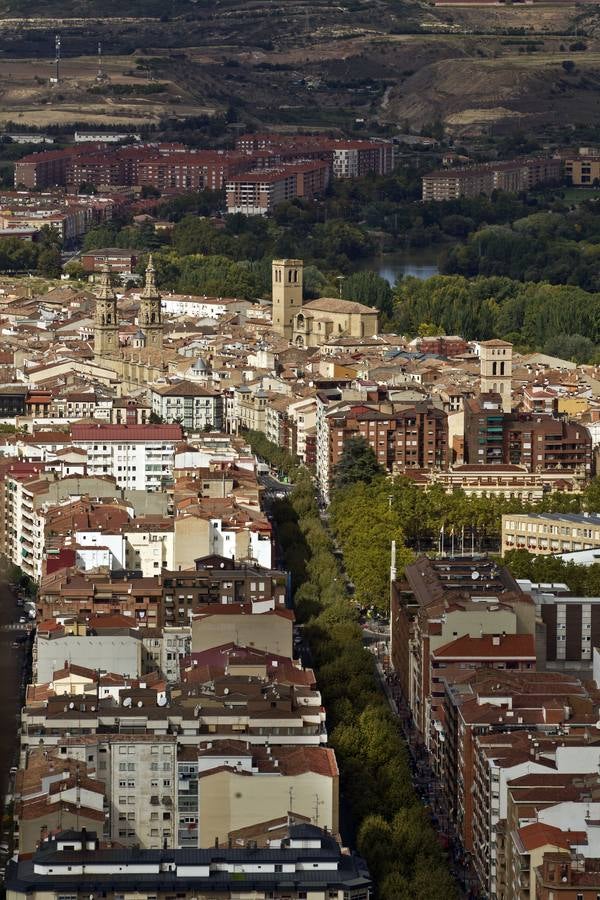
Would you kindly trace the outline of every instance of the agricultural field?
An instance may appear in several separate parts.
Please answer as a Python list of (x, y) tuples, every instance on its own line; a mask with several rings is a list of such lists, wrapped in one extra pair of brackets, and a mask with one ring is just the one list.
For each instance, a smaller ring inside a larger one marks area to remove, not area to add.
[[(233, 111), (233, 120), (258, 127), (263, 126), (352, 129), (358, 121), (371, 130), (377, 126), (422, 129), (438, 121), (454, 136), (482, 133), (539, 130), (597, 119), (600, 111), (600, 16), (597, 6), (563, 4), (495, 7), (439, 7), (410, 0), (348, 0), (337, 6), (306, 0), (221, 0), (170, 0), (159, 14), (153, 3), (128, 5), (130, 15), (139, 7), (140, 17), (117, 15), (117, 4), (77, 0), (62, 4), (44, 3), (44, 9), (63, 18), (34, 17), (29, 3), (25, 21), (14, 17), (26, 7), (20, 0), (0, 0), (0, 121), (45, 126), (56, 123), (77, 122), (124, 124), (156, 123), (162, 119)], [(63, 53), (61, 85), (52, 87), (54, 33), (61, 33)], [(103, 44), (107, 81), (97, 82), (97, 41)]]

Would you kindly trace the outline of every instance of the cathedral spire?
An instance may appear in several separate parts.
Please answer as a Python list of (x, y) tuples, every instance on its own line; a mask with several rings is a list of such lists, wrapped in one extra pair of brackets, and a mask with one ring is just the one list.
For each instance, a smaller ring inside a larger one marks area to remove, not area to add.
[(142, 299), (143, 298), (153, 299), (159, 296), (158, 290), (156, 284), (156, 278), (152, 255), (150, 253), (145, 274), (145, 285), (141, 294)]
[(101, 274), (98, 291), (95, 296), (102, 300), (112, 300), (116, 299), (116, 296), (112, 286), (110, 275), (110, 267), (106, 264), (101, 267)]

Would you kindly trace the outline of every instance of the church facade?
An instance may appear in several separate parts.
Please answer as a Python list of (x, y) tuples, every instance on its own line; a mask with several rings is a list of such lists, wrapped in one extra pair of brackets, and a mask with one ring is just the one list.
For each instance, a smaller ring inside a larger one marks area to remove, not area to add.
[(378, 334), (378, 315), (377, 310), (357, 302), (335, 298), (321, 298), (303, 303), (303, 261), (296, 259), (273, 260), (272, 269), (273, 330), (301, 349), (317, 348), (334, 339), (341, 337), (368, 338)]
[(140, 296), (140, 304), (138, 318), (138, 331), (131, 347), (121, 347), (119, 343), (119, 324), (117, 298), (111, 284), (110, 271), (107, 265), (102, 271), (95, 309), (94, 332), (94, 356), (96, 362), (113, 371), (118, 375), (125, 391), (146, 386), (165, 374), (165, 366), (163, 355), (163, 328), (161, 296), (156, 285), (154, 265), (150, 255), (145, 275), (145, 284)]

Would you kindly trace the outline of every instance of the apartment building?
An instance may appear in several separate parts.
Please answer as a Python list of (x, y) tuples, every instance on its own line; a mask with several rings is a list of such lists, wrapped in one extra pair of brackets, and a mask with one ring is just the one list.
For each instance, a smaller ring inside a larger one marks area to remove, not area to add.
[(442, 486), (449, 494), (455, 490), (462, 490), (467, 496), (517, 498), (527, 501), (540, 501), (551, 491), (561, 491), (565, 493), (580, 493), (582, 486), (581, 479), (571, 473), (564, 473), (560, 470), (532, 471), (525, 465), (494, 463), (495, 464), (455, 464), (446, 471), (435, 470), (422, 477), (416, 482), (424, 487), (434, 484)]
[(291, 609), (271, 608), (269, 602), (251, 604), (209, 604), (197, 606), (191, 621), (192, 637), (191, 642), (192, 652), (201, 652), (216, 647), (232, 643), (273, 653), (288, 658), (293, 657), (293, 624), (296, 617)]
[(536, 555), (555, 555), (580, 551), (600, 549), (600, 516), (592, 514), (558, 513), (515, 513), (502, 516), (502, 553), (515, 549), (524, 549)]
[(104, 613), (123, 615), (131, 619), (132, 627), (153, 628), (168, 626), (188, 626), (193, 612), (199, 605), (207, 604), (258, 603), (279, 608), (285, 607), (288, 588), (288, 578), (285, 572), (248, 564), (237, 564), (232, 558), (214, 557), (199, 560), (195, 570), (170, 572), (165, 570), (153, 577), (144, 577), (139, 573), (114, 572), (105, 574), (73, 572), (62, 569), (41, 578), (37, 603), (37, 621), (58, 618), (95, 616)]
[(22, 859), (8, 866), (6, 879), (7, 893), (11, 900), (46, 900), (93, 894), (100, 878), (104, 890), (114, 897), (130, 896), (139, 892), (140, 882), (147, 897), (165, 900), (176, 893), (184, 900), (191, 900), (200, 896), (210, 896), (217, 900), (234, 900), (240, 896), (240, 886), (256, 900), (264, 900), (279, 895), (295, 900), (310, 896), (312, 900), (370, 900), (372, 893), (371, 879), (360, 857), (343, 853), (335, 838), (319, 828), (309, 825), (290, 825), (284, 837), (258, 845), (190, 850), (157, 850), (133, 849), (125, 852), (101, 847), (96, 832), (74, 831), (62, 832), (43, 842), (31, 859)]
[(131, 274), (134, 270), (138, 260), (139, 251), (120, 248), (102, 248), (99, 249), (82, 252), (80, 259), (82, 267), (86, 273), (96, 273), (101, 271), (102, 267), (108, 265), (112, 274)]
[(467, 167), (442, 169), (423, 176), (422, 183), (422, 201), (442, 201), (491, 194), (495, 189), (513, 193), (526, 190), (538, 184), (559, 182), (562, 171), (562, 161), (558, 158), (536, 158), (502, 161)]
[(570, 183), (575, 186), (590, 186), (596, 184), (600, 179), (600, 155), (596, 154), (581, 154), (577, 156), (567, 156), (564, 161), (565, 176)]
[[(42, 471), (38, 465), (30, 464), (26, 470), (17, 465), (6, 473), (2, 487), (3, 507), (3, 519), (5, 539), (4, 552), (13, 563), (20, 566), (30, 577), (38, 579), (41, 575), (48, 545), (47, 525), (48, 511), (53, 505), (60, 504), (62, 509), (73, 498), (87, 497), (111, 499), (115, 497), (116, 485), (113, 479), (74, 475), (65, 477), (59, 465), (56, 471)], [(49, 469), (53, 463), (48, 463), (42, 468)]]
[(329, 159), (335, 178), (361, 177), (371, 172), (380, 175), (389, 174), (393, 168), (393, 145), (387, 141), (352, 140), (334, 139), (324, 135), (284, 135), (277, 133), (254, 133), (240, 135), (236, 140), (236, 148), (248, 153), (271, 151), (287, 157)]
[[(65, 745), (72, 754), (71, 743), (81, 736), (87, 744), (96, 736), (113, 744), (113, 739), (134, 740), (136, 735), (146, 746), (159, 736), (171, 738), (183, 746), (197, 746), (200, 740), (242, 740), (253, 745), (319, 746), (327, 744), (326, 718), (318, 692), (308, 692), (304, 685), (282, 685), (273, 680), (267, 687), (262, 679), (243, 676), (231, 679), (228, 675), (214, 683), (210, 676), (201, 683), (186, 682), (185, 693), (172, 694), (170, 704), (165, 690), (159, 692), (154, 685), (121, 690), (118, 698), (108, 695), (97, 698), (96, 693), (86, 697), (66, 693), (50, 697), (43, 706), (31, 701), (23, 708), (21, 718), (21, 749), (24, 754), (32, 747), (39, 746), (40, 736), (48, 747)], [(150, 797), (156, 795), (156, 785), (148, 784), (151, 793), (143, 801), (155, 806)], [(135, 764), (131, 769), (118, 767), (117, 776), (124, 771), (137, 771)], [(144, 760), (143, 767), (149, 762), (144, 750), (139, 750)], [(172, 783), (157, 786), (173, 789)], [(144, 776), (154, 771), (149, 765)], [(235, 690), (235, 704), (229, 695)], [(134, 841), (135, 835), (127, 835)]]
[[(70, 736), (65, 735), (68, 728), (52, 743), (56, 746), (55, 757), (59, 762), (62, 756), (84, 762), (96, 771), (98, 779), (104, 783), (110, 812), (110, 839), (125, 846), (159, 850), (177, 847), (177, 736), (173, 733), (121, 733), (101, 734), (70, 731)], [(88, 710), (92, 717), (100, 718), (90, 701), (77, 703), (79, 715), (84, 721)], [(127, 717), (133, 706), (125, 701), (125, 705), (115, 709), (121, 713), (120, 728), (130, 730), (127, 726)]]
[(311, 198), (325, 190), (329, 180), (330, 166), (325, 162), (316, 160), (312, 162), (288, 164), (275, 169), (252, 171), (227, 178), (225, 185), (227, 209), (229, 214), (240, 213), (247, 215), (265, 215), (273, 210), (277, 205), (295, 198)]
[[(290, 812), (325, 828), (335, 836), (339, 831), (339, 774), (334, 751), (324, 747), (248, 746), (242, 741), (213, 742), (194, 748), (193, 772), (192, 790), (197, 792), (198, 824), (195, 847), (211, 847), (217, 844), (225, 845), (234, 832), (258, 826), (263, 822), (275, 820), (291, 806)], [(184, 828), (191, 823), (182, 821)]]
[(166, 423), (178, 423), (187, 431), (201, 431), (209, 428), (220, 431), (223, 426), (223, 399), (220, 393), (186, 380), (182, 380), (166, 385), (153, 385), (150, 390), (152, 411)]
[(374, 451), (379, 462), (386, 470), (396, 472), (417, 469), (447, 468), (449, 460), (448, 449), (448, 426), (447, 413), (426, 401), (410, 406), (386, 402), (376, 404), (347, 402), (330, 402), (326, 394), (317, 394), (317, 477), (324, 496), (328, 497), (334, 470), (343, 453), (345, 443), (352, 437), (359, 435), (365, 438)]
[(590, 433), (584, 425), (547, 415), (528, 413), (503, 413), (501, 394), (487, 393), (474, 398), (467, 399), (464, 406), (465, 460), (470, 464), (493, 465), (497, 463), (526, 466), (529, 471), (554, 470), (577, 475), (582, 480), (592, 472), (592, 442)]
[[(393, 665), (417, 727), (427, 743), (436, 708), (434, 681), (438, 674), (432, 670), (432, 655), (443, 647), (450, 657), (461, 650), (468, 654), (460, 662), (480, 660), (479, 654), (487, 654), (488, 661), (494, 657), (506, 667), (510, 661), (502, 655), (507, 652), (517, 667), (520, 660), (530, 664), (533, 650), (530, 643), (510, 642), (502, 648), (504, 636), (535, 635), (535, 608), (532, 598), (523, 592), (506, 567), (498, 567), (491, 560), (483, 558), (457, 557), (435, 560), (422, 556), (405, 568), (405, 577), (392, 591), (391, 624), (391, 654)], [(479, 646), (466, 638), (481, 639), (483, 644)], [(465, 646), (453, 645), (454, 639), (465, 641)]]
[(333, 172), (335, 178), (351, 178), (362, 177), (372, 172), (381, 175), (388, 175), (393, 170), (393, 148), (390, 143), (383, 141), (335, 141), (330, 145), (333, 150)]
[(172, 479), (176, 444), (184, 437), (179, 424), (133, 426), (100, 424), (94, 425), (74, 424), (71, 429), (73, 447), (84, 449), (87, 456), (87, 467), (90, 475), (108, 475), (114, 477), (119, 487), (145, 491), (159, 491), (164, 484)]
[[(500, 835), (500, 822), (506, 818), (506, 786), (509, 780), (531, 772), (555, 772), (552, 759), (536, 758), (532, 741), (549, 734), (557, 745), (568, 742), (569, 736), (561, 741), (561, 735), (589, 726), (589, 717), (595, 715), (595, 704), (580, 681), (572, 675), (482, 668), (465, 675), (459, 669), (441, 673), (436, 687), (437, 699), (430, 740), (433, 767), (441, 781), (450, 812), (450, 818), (466, 850), (473, 854), (481, 883), (490, 896), (495, 896), (497, 874), (504, 848)], [(521, 737), (528, 730), (536, 733), (534, 738)], [(527, 746), (523, 751), (522, 739)]]
[(16, 161), (15, 166), (14, 183), (16, 188), (22, 187), (40, 190), (56, 186), (64, 186), (66, 182), (67, 165), (73, 153), (73, 149), (44, 151), (26, 156)]
[(96, 831), (103, 837), (108, 837), (107, 816), (109, 811), (104, 783), (96, 778), (96, 772), (85, 763), (70, 759), (62, 759), (59, 767), (54, 757), (38, 749), (31, 752), (25, 768), (20, 771), (15, 781), (14, 813), (16, 846), (20, 855), (31, 854), (37, 849), (41, 840), (62, 829), (83, 828), (89, 831)]
[(43, 576), (40, 581), (37, 602), (37, 621), (92, 616), (107, 613), (113, 615), (123, 615), (131, 618), (132, 627), (156, 628), (162, 625), (164, 620), (163, 605), (163, 586), (159, 577), (128, 576), (124, 573), (96, 574), (86, 574), (76, 571), (71, 573), (64, 568)]

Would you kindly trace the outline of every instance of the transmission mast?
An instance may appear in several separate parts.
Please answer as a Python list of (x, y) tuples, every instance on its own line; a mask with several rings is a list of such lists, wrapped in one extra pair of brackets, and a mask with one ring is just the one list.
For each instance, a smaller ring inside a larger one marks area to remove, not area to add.
[(52, 83), (59, 84), (60, 82), (60, 72), (61, 50), (61, 38), (58, 33), (55, 37), (55, 77), (50, 79)]

